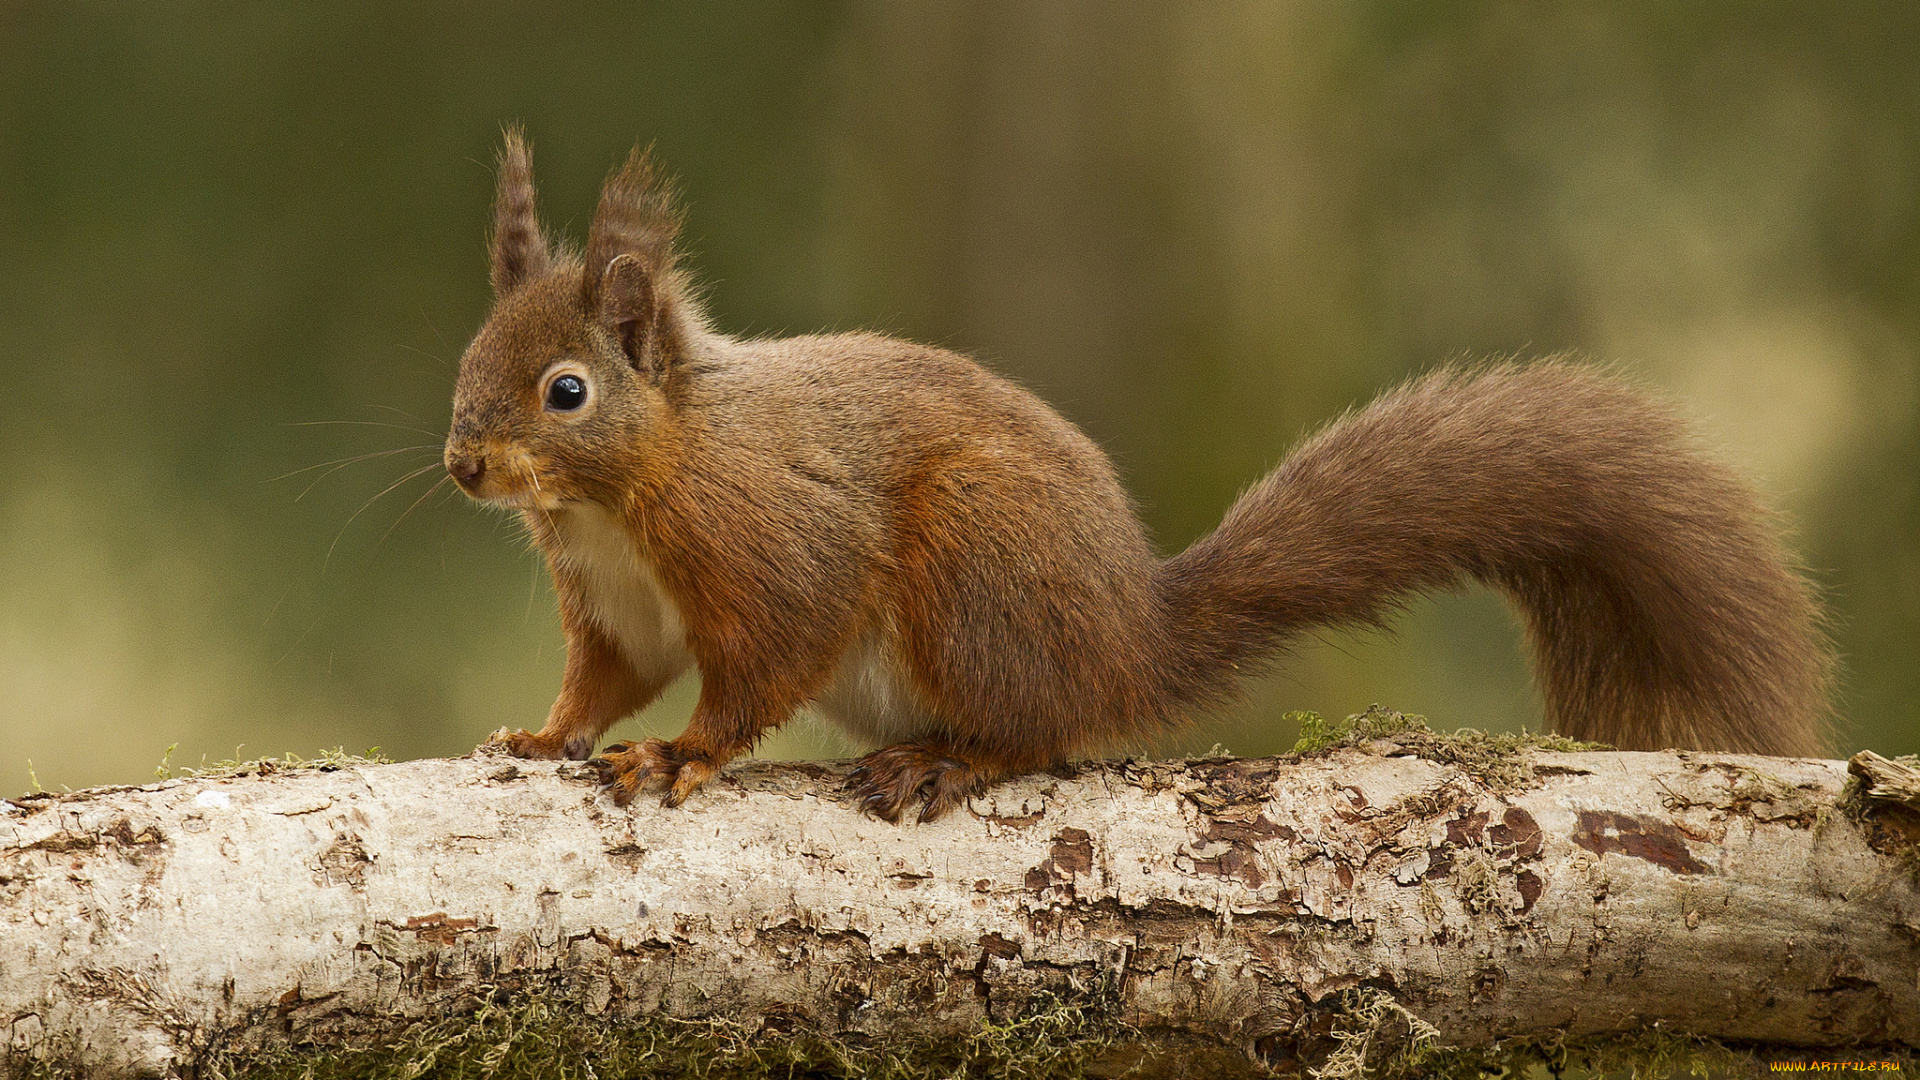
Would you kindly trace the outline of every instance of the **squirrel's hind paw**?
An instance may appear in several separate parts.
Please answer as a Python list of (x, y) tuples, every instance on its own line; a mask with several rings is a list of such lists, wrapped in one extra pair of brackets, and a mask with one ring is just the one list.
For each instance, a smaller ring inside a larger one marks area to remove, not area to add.
[(712, 761), (685, 752), (671, 742), (649, 737), (639, 744), (624, 742), (610, 745), (587, 763), (598, 772), (601, 783), (609, 792), (616, 804), (625, 807), (656, 778), (665, 782), (667, 789), (662, 798), (662, 806), (677, 807), (694, 791), (718, 773), (720, 766)]
[(883, 749), (860, 759), (847, 784), (862, 811), (896, 824), (905, 810), (917, 801), (923, 804), (917, 821), (929, 822), (962, 805), (986, 786), (992, 777), (972, 764), (925, 744), (905, 743)]

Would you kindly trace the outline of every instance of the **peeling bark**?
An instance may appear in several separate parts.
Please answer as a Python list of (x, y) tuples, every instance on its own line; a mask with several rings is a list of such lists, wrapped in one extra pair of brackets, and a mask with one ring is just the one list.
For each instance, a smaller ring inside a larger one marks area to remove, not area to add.
[(739, 763), (678, 810), (613, 807), (580, 767), (486, 756), (156, 784), (0, 802), (0, 1074), (55, 1062), (100, 1076), (177, 1074), (215, 1049), (345, 1041), (472, 1006), (493, 990), (538, 989), (613, 1020), (647, 1014), (803, 1025), (830, 1035), (962, 1031), (1018, 1013), (1036, 992), (1105, 988), (1125, 1021), (1144, 1031), (1207, 1037), (1271, 1062), (1293, 1056), (1350, 988), (1383, 991), (1455, 1046), (1485, 1046), (1502, 1037), (1576, 1038), (1654, 1025), (1724, 1040), (1813, 1047), (1920, 1047), (1920, 903), (1912, 810), (1839, 811), (1845, 763), (1700, 754), (1522, 752), (1519, 784), (1383, 742), (1318, 758), (1094, 763), (1003, 784), (945, 821), (901, 828), (858, 816), (843, 795), (841, 765)]

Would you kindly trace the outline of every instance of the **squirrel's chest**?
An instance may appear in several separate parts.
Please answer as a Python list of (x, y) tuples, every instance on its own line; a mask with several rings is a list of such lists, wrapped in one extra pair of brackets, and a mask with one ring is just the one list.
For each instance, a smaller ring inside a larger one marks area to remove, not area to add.
[(671, 679), (692, 664), (680, 611), (661, 586), (653, 568), (636, 549), (622, 523), (613, 515), (597, 506), (571, 506), (553, 514), (551, 520), (557, 543), (556, 555), (580, 585), (579, 601), (588, 617), (612, 638), (632, 665), (645, 678)]

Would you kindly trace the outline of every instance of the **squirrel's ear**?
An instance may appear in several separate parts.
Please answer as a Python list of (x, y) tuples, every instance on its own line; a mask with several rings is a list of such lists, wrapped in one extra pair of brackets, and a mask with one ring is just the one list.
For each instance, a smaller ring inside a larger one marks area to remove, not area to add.
[(681, 219), (668, 185), (661, 179), (648, 154), (636, 148), (606, 182), (589, 231), (582, 284), (582, 304), (612, 332), (636, 370), (657, 381), (664, 377), (670, 358), (676, 354), (676, 343), (669, 338), (673, 324), (667, 309), (679, 299), (673, 247)]
[(490, 258), (492, 284), (496, 298), (504, 297), (526, 283), (547, 273), (551, 263), (551, 251), (538, 221), (528, 145), (521, 130), (516, 126), (506, 129), (499, 163)]
[[(654, 277), (669, 274), (675, 263), (673, 247), (682, 220), (671, 190), (654, 165), (649, 154), (637, 148), (607, 179), (590, 227), (585, 256), (586, 267), (609, 268), (619, 255), (636, 256), (641, 267)], [(588, 274), (583, 284), (588, 309), (594, 308), (600, 280)]]
[(608, 262), (595, 290), (598, 316), (612, 333), (629, 361), (637, 371), (657, 381), (665, 374), (665, 360), (659, 333), (660, 311), (651, 275), (633, 254), (621, 254)]

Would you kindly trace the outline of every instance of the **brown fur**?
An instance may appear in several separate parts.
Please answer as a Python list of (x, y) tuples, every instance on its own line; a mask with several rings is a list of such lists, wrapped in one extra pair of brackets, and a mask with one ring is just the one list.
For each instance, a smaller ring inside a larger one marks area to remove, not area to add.
[[(470, 495), (519, 509), (553, 570), (570, 651), (561, 693), (542, 731), (495, 736), (517, 755), (585, 758), (606, 728), (652, 699), (689, 663), (702, 672), (702, 697), (680, 738), (612, 746), (596, 763), (620, 803), (658, 780), (673, 805), (810, 700), (891, 746), (864, 758), (855, 783), (865, 809), (892, 820), (916, 802), (936, 817), (993, 780), (1140, 739), (1232, 694), (1237, 681), (1304, 628), (1379, 622), (1399, 599), (1475, 577), (1505, 592), (1523, 611), (1550, 720), (1563, 732), (1635, 749), (1672, 745), (1781, 754), (1817, 753), (1831, 665), (1810, 586), (1789, 567), (1765, 514), (1736, 477), (1703, 457), (1668, 413), (1613, 379), (1567, 361), (1437, 372), (1321, 431), (1236, 503), (1218, 530), (1170, 560), (1159, 561), (1103, 453), (1035, 397), (953, 353), (867, 333), (742, 342), (709, 329), (672, 251), (680, 218), (646, 158), (636, 153), (607, 182), (582, 261), (551, 249), (537, 225), (525, 143), (510, 131), (501, 171), (493, 259), (496, 307), (462, 360), (447, 466)], [(590, 404), (571, 413), (542, 406), (556, 371), (589, 381)]]

